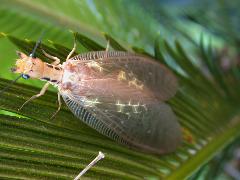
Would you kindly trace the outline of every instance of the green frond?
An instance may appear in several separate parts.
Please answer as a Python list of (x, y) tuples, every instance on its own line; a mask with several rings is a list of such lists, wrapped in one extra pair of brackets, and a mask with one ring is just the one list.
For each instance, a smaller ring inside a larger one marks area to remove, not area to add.
[[(209, 39), (207, 46), (204, 34), (200, 35), (199, 43), (187, 33), (178, 29), (181, 36), (172, 39), (166, 31), (165, 27), (140, 7), (137, 1), (129, 2), (128, 7), (122, 5), (127, 2), (123, 0), (117, 1), (105, 0), (103, 4), (101, 1), (54, 1), (3, 0), (0, 9), (0, 56), (1, 68), (0, 90), (7, 86), (15, 76), (9, 70), (16, 60), (15, 50), (20, 50), (28, 54), (32, 49), (43, 28), (47, 30), (41, 46), (45, 51), (60, 58), (63, 62), (71, 50), (75, 34), (78, 45), (76, 54), (88, 51), (105, 50), (108, 40), (112, 50), (133, 51), (153, 57), (172, 70), (179, 82), (179, 88), (175, 97), (168, 101), (178, 118), (183, 130), (184, 140), (182, 144), (174, 153), (160, 156), (142, 153), (126, 148), (103, 136), (76, 119), (65, 105), (54, 119), (49, 119), (57, 108), (57, 95), (52, 89), (43, 96), (27, 104), (21, 111), (17, 110), (28, 98), (39, 92), (42, 83), (30, 80), (28, 82), (21, 80), (10, 87), (7, 91), (0, 95), (0, 178), (15, 179), (73, 179), (101, 150), (107, 157), (89, 170), (83, 179), (186, 179), (194, 179), (204, 172), (206, 167), (210, 169), (207, 163), (220, 152), (227, 151), (227, 146), (234, 143), (240, 134), (240, 116), (239, 112), (240, 98), (239, 68), (235, 66), (231, 67), (228, 71), (224, 71), (220, 64), (221, 56)], [(49, 61), (38, 48), (35, 55), (47, 62)], [(191, 52), (185, 46), (186, 39), (190, 40), (193, 47)], [(162, 29), (161, 35), (157, 35), (158, 29)], [(209, 173), (208, 177), (213, 177), (213, 173)], [(170, 20), (172, 16), (165, 14)], [(69, 32), (69, 28), (73, 31), (78, 33)], [(220, 170), (215, 168), (214, 173)], [(184, 36), (185, 41), (181, 41)]]

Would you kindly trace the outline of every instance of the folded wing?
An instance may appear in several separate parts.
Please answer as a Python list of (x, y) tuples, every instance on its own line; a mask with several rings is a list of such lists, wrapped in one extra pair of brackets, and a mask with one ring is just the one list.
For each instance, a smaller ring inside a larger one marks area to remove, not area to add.
[(63, 98), (70, 109), (77, 117), (101, 133), (109, 137), (130, 147), (144, 151), (160, 154), (173, 151), (181, 141), (181, 130), (174, 114), (171, 109), (164, 101), (175, 95), (177, 88), (177, 82), (175, 76), (166, 68), (162, 65), (144, 56), (123, 52), (107, 52), (101, 51), (88, 53), (76, 56), (64, 64), (63, 84), (70, 85), (70, 89), (59, 88)]
[(75, 96), (71, 95), (69, 96), (63, 95), (63, 98), (69, 108), (78, 118), (82, 120), (96, 130), (101, 133), (117, 141), (130, 147), (138, 150), (157, 154), (161, 154), (170, 152), (174, 151), (181, 141), (181, 132), (180, 127), (178, 123), (174, 114), (169, 106), (164, 103), (149, 104), (144, 106), (138, 105), (134, 106), (134, 104), (128, 106), (127, 104), (123, 107), (106, 102), (97, 103), (94, 105), (90, 105), (84, 97)]

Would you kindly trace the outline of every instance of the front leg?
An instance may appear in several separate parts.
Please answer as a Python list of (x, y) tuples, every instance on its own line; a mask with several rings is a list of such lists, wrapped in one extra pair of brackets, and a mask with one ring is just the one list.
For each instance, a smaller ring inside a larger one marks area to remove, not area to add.
[[(43, 54), (50, 59), (54, 60), (53, 64), (52, 62), (51, 64), (56, 65), (60, 64), (60, 59), (47, 53), (47, 52), (42, 49)], [(74, 53), (76, 49), (76, 38), (74, 34), (74, 45), (72, 50), (71, 51), (68, 55), (66, 59), (66, 61), (68, 61)]]
[(53, 56), (49, 54), (45, 51), (42, 49), (43, 54), (50, 59), (54, 60), (54, 62), (50, 64), (56, 65), (60, 64), (60, 59), (57, 57)]
[(33, 96), (26, 101), (18, 110), (19, 111), (29, 102), (43, 95), (44, 95), (50, 84), (50, 83), (47, 82), (43, 87), (40, 92), (40, 93)]

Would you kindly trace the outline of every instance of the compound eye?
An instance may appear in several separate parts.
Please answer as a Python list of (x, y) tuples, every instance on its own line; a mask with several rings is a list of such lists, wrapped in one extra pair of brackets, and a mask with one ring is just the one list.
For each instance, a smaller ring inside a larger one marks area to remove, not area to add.
[(27, 74), (22, 74), (22, 78), (27, 79), (29, 79), (31, 77)]

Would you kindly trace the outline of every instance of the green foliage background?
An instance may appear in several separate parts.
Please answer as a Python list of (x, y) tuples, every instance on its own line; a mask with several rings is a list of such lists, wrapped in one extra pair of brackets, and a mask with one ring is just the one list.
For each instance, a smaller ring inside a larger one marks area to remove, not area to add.
[[(221, 29), (217, 26), (200, 18), (201, 6), (198, 11), (192, 11), (190, 6), (185, 13), (186, 19), (178, 18), (181, 12), (162, 6), (149, 7), (149, 1), (131, 1), (121, 0), (117, 1), (107, 0), (102, 1), (92, 0), (54, 0), (50, 1), (42, 0), (1, 0), (0, 13), (0, 53), (1, 71), (0, 90), (10, 83), (7, 79), (14, 79), (16, 75), (11, 74), (9, 70), (15, 62), (16, 57), (15, 50), (21, 50), (29, 54), (42, 30), (47, 30), (43, 41), (45, 50), (59, 57), (64, 60), (72, 47), (73, 35), (69, 30), (79, 32), (78, 39), (78, 53), (94, 50), (100, 50), (106, 46), (105, 36), (109, 40), (113, 49), (124, 49), (154, 56), (159, 61), (172, 69), (179, 81), (180, 86), (177, 94), (169, 103), (174, 110), (183, 128), (185, 139), (182, 145), (172, 154), (161, 156), (140, 153), (121, 146), (96, 132), (79, 121), (64, 107), (54, 120), (49, 119), (57, 107), (55, 92), (49, 92), (44, 96), (29, 104), (21, 111), (16, 111), (28, 98), (37, 93), (42, 83), (35, 80), (21, 80), (10, 88), (6, 93), (0, 95), (0, 162), (0, 177), (11, 179), (68, 179), (72, 178), (95, 157), (100, 150), (106, 153), (106, 158), (89, 171), (82, 179), (178, 179), (189, 178), (199, 169), (205, 167), (207, 162), (211, 159), (226, 146), (232, 143), (239, 135), (240, 120), (239, 115), (239, 70), (235, 63), (228, 71), (223, 71), (219, 62), (222, 58), (219, 54), (221, 47), (226, 46), (233, 52), (228, 56), (230, 60), (237, 56), (237, 38), (236, 33), (232, 33), (237, 27), (228, 25), (230, 31)], [(220, 8), (235, 7), (237, 4), (223, 4), (220, 0), (215, 7), (216, 13)], [(39, 50), (37, 55), (47, 61)], [(192, 178), (199, 178), (202, 173), (197, 173)], [(212, 28), (210, 32), (203, 28), (207, 26)], [(233, 18), (225, 12), (224, 17)], [(149, 14), (149, 8), (153, 11)]]

